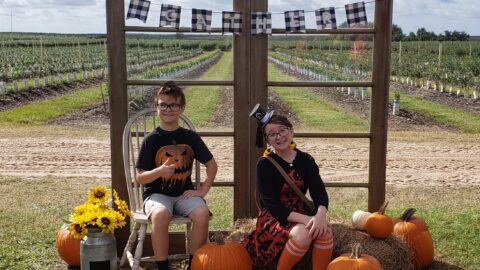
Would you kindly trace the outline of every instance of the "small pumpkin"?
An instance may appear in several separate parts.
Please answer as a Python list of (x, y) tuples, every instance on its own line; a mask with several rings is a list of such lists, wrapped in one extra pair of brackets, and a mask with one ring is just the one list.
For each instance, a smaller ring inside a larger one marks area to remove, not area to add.
[(352, 248), (351, 254), (347, 253), (342, 255), (331, 261), (327, 267), (327, 270), (348, 270), (352, 269), (359, 270), (384, 270), (378, 260), (374, 257), (369, 255), (361, 254), (361, 246), (359, 243), (355, 243)]
[(63, 225), (56, 235), (56, 240), (55, 244), (60, 257), (70, 266), (80, 266), (80, 240), (75, 238), (71, 235), (67, 225)]
[(377, 212), (372, 213), (367, 219), (365, 225), (366, 230), (369, 235), (373, 237), (383, 239), (387, 237), (392, 234), (394, 225), (391, 217), (385, 214), (385, 210), (388, 204), (388, 201), (385, 201)]
[(204, 245), (196, 251), (193, 257), (191, 267), (192, 270), (223, 270), (227, 269), (232, 270), (245, 270), (252, 269), (252, 264), (250, 256), (242, 244), (233, 242), (224, 242), (222, 236), (218, 234), (219, 235), (215, 235), (215, 241)]
[(359, 230), (365, 230), (366, 219), (371, 215), (371, 213), (367, 211), (357, 210), (353, 213), (352, 218), (352, 223), (353, 227)]
[(416, 211), (414, 208), (407, 208), (400, 218), (395, 221), (394, 230), (394, 234), (402, 237), (405, 239), (413, 253), (413, 261), (416, 266), (422, 268), (429, 265), (433, 262), (434, 254), (434, 247), (432, 238), (426, 223), (422, 218), (413, 216)]

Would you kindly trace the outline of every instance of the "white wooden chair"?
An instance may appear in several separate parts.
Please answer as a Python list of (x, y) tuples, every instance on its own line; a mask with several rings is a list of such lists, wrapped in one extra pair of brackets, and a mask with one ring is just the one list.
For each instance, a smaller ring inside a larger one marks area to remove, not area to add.
[[(147, 257), (143, 255), (143, 247), (148, 225), (152, 223), (146, 216), (143, 210), (143, 200), (142, 196), (144, 187), (136, 182), (136, 173), (135, 164), (140, 147), (144, 137), (158, 126), (160, 121), (155, 108), (149, 108), (139, 112), (129, 119), (124, 129), (123, 136), (123, 157), (125, 170), (126, 182), (129, 198), (129, 205), (133, 215), (131, 221), (133, 225), (132, 230), (122, 256), (121, 265), (124, 265), (127, 261), (132, 269), (138, 269), (141, 262), (150, 261), (155, 261), (153, 256)], [(185, 254), (168, 255), (170, 260), (179, 260), (189, 258), (189, 243), (191, 231), (191, 219), (183, 217), (173, 216), (170, 224), (181, 224), (185, 225)], [(200, 163), (195, 160), (192, 171), (192, 181), (198, 189), (200, 185)], [(180, 126), (193, 130), (195, 130), (191, 121), (185, 115), (180, 115)], [(137, 242), (134, 253), (132, 253), (135, 242)]]

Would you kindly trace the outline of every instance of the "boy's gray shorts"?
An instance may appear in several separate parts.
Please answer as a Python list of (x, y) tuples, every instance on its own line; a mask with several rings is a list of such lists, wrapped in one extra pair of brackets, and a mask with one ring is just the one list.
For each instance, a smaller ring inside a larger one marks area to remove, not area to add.
[(178, 216), (182, 216), (187, 217), (195, 208), (203, 206), (203, 207), (207, 207), (207, 206), (203, 198), (197, 197), (183, 198), (182, 196), (174, 197), (169, 196), (162, 194), (155, 193), (151, 195), (145, 200), (143, 205), (144, 211), (149, 219), (154, 209), (159, 207), (163, 207), (168, 209), (172, 215)]

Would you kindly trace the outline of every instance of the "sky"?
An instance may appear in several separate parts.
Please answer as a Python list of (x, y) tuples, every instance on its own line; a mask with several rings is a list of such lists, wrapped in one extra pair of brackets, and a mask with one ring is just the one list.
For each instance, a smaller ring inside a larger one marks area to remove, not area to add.
[[(60, 33), (106, 33), (106, 0), (0, 0), (0, 32), (37, 32)], [(480, 6), (477, 0), (393, 0), (393, 23), (401, 27), (404, 33), (416, 32), (418, 28), (423, 27), (438, 34), (448, 31), (463, 31), (472, 36), (480, 36)], [(221, 11), (229, 11), (233, 10), (232, 0), (151, 0), (151, 5), (146, 24), (136, 19), (126, 20), (126, 25), (150, 26), (155, 27), (159, 25), (160, 10), (161, 4), (174, 4), (182, 7), (181, 26), (190, 27), (192, 8), (213, 10), (212, 27), (220, 27), (221, 19)], [(354, 3), (361, 0), (269, 0), (269, 10), (272, 14), (272, 20), (273, 28), (285, 28), (283, 11), (301, 9), (305, 10), (306, 28), (316, 28), (314, 10), (323, 7), (336, 7), (337, 24), (345, 21), (345, 4)], [(372, 22), (374, 11), (374, 1), (365, 0), (368, 20)], [(125, 14), (127, 11), (130, 0), (125, 0)]]

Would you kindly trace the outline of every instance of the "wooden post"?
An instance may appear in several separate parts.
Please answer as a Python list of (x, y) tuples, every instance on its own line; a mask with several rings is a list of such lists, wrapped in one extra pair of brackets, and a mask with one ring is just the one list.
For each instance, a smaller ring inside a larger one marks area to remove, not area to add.
[(234, 219), (248, 217), (254, 217), (258, 211), (255, 190), (255, 171), (257, 158), (260, 154), (260, 150), (256, 149), (254, 142), (255, 142), (256, 123), (248, 115), (251, 108), (259, 101), (265, 108), (267, 96), (266, 85), (267, 64), (266, 60), (267, 38), (265, 35), (259, 35), (252, 37), (250, 27), (250, 15), (252, 11), (267, 11), (267, 0), (254, 0), (250, 1), (234, 0), (233, 5), (234, 11), (242, 12), (243, 16), (242, 34), (233, 36), (234, 62), (234, 80), (235, 84), (234, 89), (234, 180), (235, 184), (234, 193)]
[(392, 17), (392, 0), (375, 1), (375, 30), (372, 80), (373, 84), (372, 90), (371, 115), (371, 125), (370, 129), (371, 137), (370, 142), (369, 165), (369, 186), (368, 207), (369, 211), (377, 211), (385, 199), (386, 163), (387, 130), (388, 116), (388, 107), (390, 64), (391, 37)]
[[(111, 0), (106, 0), (107, 36), (107, 40), (109, 64), (109, 94), (110, 116), (111, 161), (111, 166), (112, 188), (116, 190), (121, 198), (128, 202), (128, 194), (124, 172), (122, 148), (122, 136), (124, 127), (128, 119), (128, 99), (126, 83), (127, 78), (126, 65), (126, 54), (124, 24), (124, 5), (123, 1)], [(117, 253), (120, 257), (128, 239), (130, 224), (129, 223), (123, 228), (115, 230), (115, 234), (117, 243)]]

